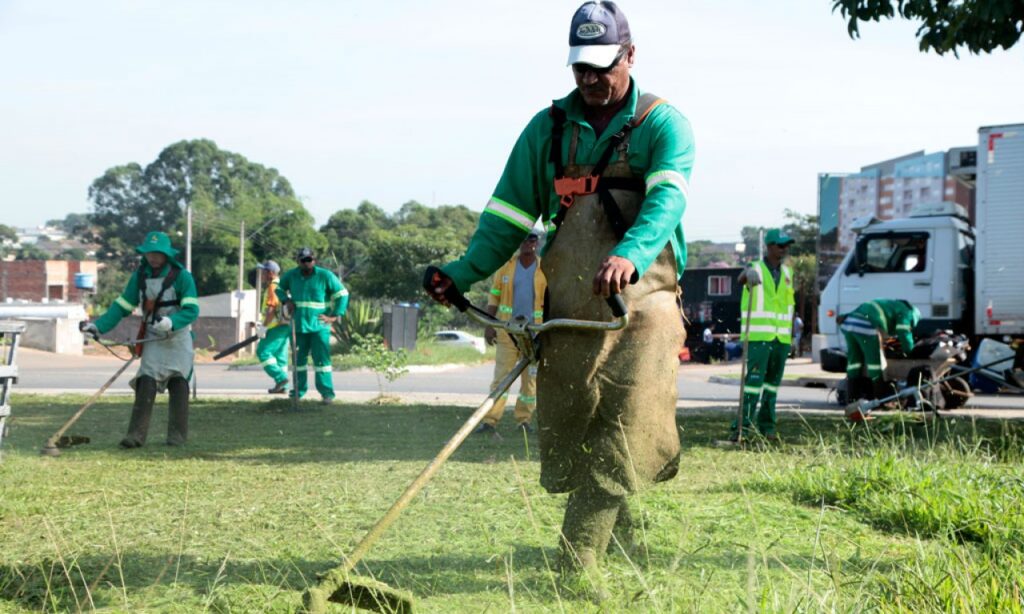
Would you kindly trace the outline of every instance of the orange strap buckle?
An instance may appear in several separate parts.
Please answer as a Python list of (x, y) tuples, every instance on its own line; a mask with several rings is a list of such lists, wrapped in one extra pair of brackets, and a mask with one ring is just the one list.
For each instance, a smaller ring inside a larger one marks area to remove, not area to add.
[(568, 177), (556, 178), (554, 181), (555, 192), (561, 197), (560, 202), (562, 206), (571, 207), (574, 201), (575, 195), (585, 195), (595, 193), (600, 176), (585, 176), (583, 177)]

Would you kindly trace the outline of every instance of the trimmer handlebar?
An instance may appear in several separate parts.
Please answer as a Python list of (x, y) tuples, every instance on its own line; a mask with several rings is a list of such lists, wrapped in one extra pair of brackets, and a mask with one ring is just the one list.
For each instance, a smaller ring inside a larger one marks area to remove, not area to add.
[[(443, 296), (447, 302), (483, 325), (504, 330), (508, 332), (522, 332), (537, 333), (556, 328), (570, 328), (592, 330), (620, 330), (628, 324), (628, 310), (624, 300), (620, 294), (614, 294), (605, 299), (615, 319), (611, 321), (596, 321), (559, 318), (538, 324), (531, 322), (521, 322), (514, 319), (509, 321), (500, 320), (471, 304), (452, 282), (444, 289)], [(439, 287), (447, 277), (440, 269), (430, 265), (425, 271), (424, 286), (433, 297), (435, 288)]]

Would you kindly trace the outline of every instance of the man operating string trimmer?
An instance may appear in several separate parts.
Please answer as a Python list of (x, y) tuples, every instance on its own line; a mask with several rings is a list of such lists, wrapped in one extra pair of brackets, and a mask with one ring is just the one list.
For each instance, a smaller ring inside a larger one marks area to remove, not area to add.
[(604, 596), (599, 565), (616, 526), (627, 536), (631, 522), (626, 497), (656, 482), (672, 479), (678, 469), (680, 442), (675, 420), (677, 355), (685, 336), (677, 303), (678, 284), (687, 257), (682, 222), (694, 152), (690, 123), (673, 107), (639, 88), (630, 75), (636, 51), (625, 16), (613, 2), (587, 2), (576, 11), (569, 31), (569, 60), (577, 88), (532, 119), (516, 143), (494, 194), (484, 211), (466, 254), (425, 282), (431, 297), (442, 301), (452, 285), (464, 291), (502, 266), (540, 218), (547, 223), (549, 235), (541, 266), (549, 285), (544, 319), (565, 318), (599, 321), (609, 317), (603, 298), (621, 292), (634, 319), (623, 331), (596, 333), (559, 329), (543, 333), (537, 388), (541, 483), (550, 493), (569, 493), (562, 529), (561, 568), (566, 587), (597, 600)]
[(107, 311), (94, 322), (84, 321), (80, 326), (81, 332), (97, 336), (112, 329), (138, 305), (142, 304), (143, 322), (137, 338), (163, 337), (136, 347), (136, 353), (141, 352), (141, 365), (131, 384), (135, 391), (135, 398), (127, 434), (120, 442), (120, 446), (127, 449), (139, 447), (145, 443), (156, 394), (165, 390), (169, 393), (168, 445), (184, 445), (188, 434), (189, 390), (188, 380), (193, 370), (193, 342), (190, 325), (200, 315), (194, 277), (176, 261), (177, 251), (171, 246), (169, 237), (164, 232), (150, 232), (136, 251), (144, 256), (122, 292)]

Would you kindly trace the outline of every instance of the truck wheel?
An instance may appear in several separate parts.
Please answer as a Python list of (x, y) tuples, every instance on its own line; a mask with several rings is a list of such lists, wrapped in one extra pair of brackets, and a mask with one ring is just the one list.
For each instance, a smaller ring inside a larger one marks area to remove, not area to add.
[(972, 392), (969, 384), (963, 377), (957, 377), (942, 383), (941, 387), (941, 391), (946, 409), (955, 409), (963, 407), (972, 396)]

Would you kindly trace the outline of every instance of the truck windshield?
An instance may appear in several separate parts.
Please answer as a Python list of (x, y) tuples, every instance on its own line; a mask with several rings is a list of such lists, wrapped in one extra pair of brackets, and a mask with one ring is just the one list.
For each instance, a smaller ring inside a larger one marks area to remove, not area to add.
[(928, 233), (889, 233), (882, 235), (864, 235), (857, 241), (855, 258), (851, 259), (845, 273), (849, 275), (879, 273), (900, 273), (923, 272), (927, 267), (927, 253)]

